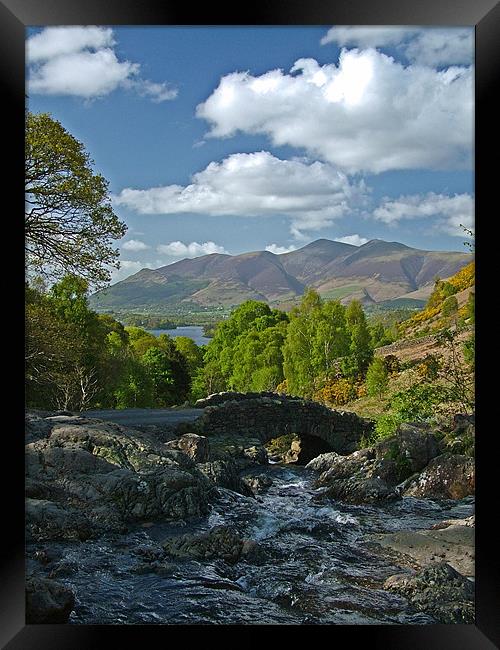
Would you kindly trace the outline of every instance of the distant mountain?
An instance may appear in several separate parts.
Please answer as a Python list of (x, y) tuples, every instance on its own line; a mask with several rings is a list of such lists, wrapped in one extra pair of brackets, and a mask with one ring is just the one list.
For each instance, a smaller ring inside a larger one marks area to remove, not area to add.
[(306, 287), (315, 287), (324, 298), (346, 301), (356, 298), (368, 304), (401, 298), (424, 297), (430, 294), (436, 277), (445, 278), (454, 274), (471, 260), (471, 253), (426, 251), (412, 248), (400, 243), (372, 240), (360, 246), (320, 239), (294, 251), (279, 255), (266, 251), (249, 252), (240, 255), (212, 254), (192, 259), (185, 259), (155, 270), (144, 269), (126, 279), (96, 293), (90, 299), (91, 306), (98, 311), (155, 311), (159, 313), (175, 309), (230, 307), (249, 299), (260, 300), (285, 309), (298, 302)]

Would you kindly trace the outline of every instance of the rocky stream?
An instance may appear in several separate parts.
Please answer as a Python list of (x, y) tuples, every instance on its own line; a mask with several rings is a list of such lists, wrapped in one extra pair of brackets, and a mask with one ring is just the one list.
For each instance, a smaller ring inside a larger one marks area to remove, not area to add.
[[(469, 459), (453, 455), (453, 474), (439, 479), (452, 493), (437, 490), (431, 464), (450, 467), (449, 455), (437, 449), (406, 482), (390, 476), (399, 466), (388, 464), (387, 454), (358, 452), (340, 457), (335, 451), (321, 455), (304, 467), (268, 457), (265, 447), (248, 437), (234, 441), (209, 439), (197, 434), (170, 435), (161, 442), (152, 431), (141, 431), (74, 415), (27, 415), (27, 618), (32, 623), (123, 624), (420, 624), (474, 622), (474, 500)], [(414, 432), (422, 454), (422, 434), (429, 454), (429, 433)], [(432, 486), (432, 496), (423, 496), (421, 485)], [(461, 484), (456, 477), (457, 461), (461, 471)]]

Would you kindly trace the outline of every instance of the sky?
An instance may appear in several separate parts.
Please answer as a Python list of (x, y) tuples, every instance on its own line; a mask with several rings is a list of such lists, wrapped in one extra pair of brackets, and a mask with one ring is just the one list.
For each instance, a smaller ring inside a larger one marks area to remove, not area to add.
[(474, 28), (330, 26), (310, 27), (183, 27), (89, 26), (28, 28), (26, 35), (28, 109), (34, 113), (47, 112), (84, 145), (94, 163), (94, 169), (107, 179), (115, 214), (128, 225), (127, 233), (119, 243), (121, 268), (112, 272), (113, 283), (146, 267), (155, 269), (184, 258), (213, 253), (237, 254), (254, 250), (267, 250), (280, 254), (321, 238), (361, 245), (374, 238), (401, 242), (420, 249), (468, 251), (463, 226), (474, 229)]

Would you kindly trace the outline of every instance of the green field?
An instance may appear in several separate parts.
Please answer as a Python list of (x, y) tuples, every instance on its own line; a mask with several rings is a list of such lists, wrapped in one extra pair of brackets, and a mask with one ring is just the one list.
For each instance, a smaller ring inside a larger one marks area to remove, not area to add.
[(339, 287), (334, 288), (330, 290), (321, 293), (321, 297), (326, 300), (338, 300), (343, 298), (351, 294), (363, 289), (363, 285), (354, 284), (346, 285)]

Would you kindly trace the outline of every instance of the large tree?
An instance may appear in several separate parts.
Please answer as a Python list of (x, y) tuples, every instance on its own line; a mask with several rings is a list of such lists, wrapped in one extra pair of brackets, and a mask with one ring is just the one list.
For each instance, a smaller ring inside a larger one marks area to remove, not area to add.
[(26, 194), (25, 231), (26, 261), (29, 270), (51, 278), (59, 278), (69, 273), (83, 278), (97, 286), (107, 283), (110, 279), (110, 267), (118, 267), (118, 251), (112, 248), (112, 240), (122, 238), (126, 231), (126, 227), (113, 212), (108, 192), (108, 182), (102, 175), (94, 173), (91, 160), (83, 145), (48, 114), (27, 114), (26, 121), (25, 160), (25, 190)]

